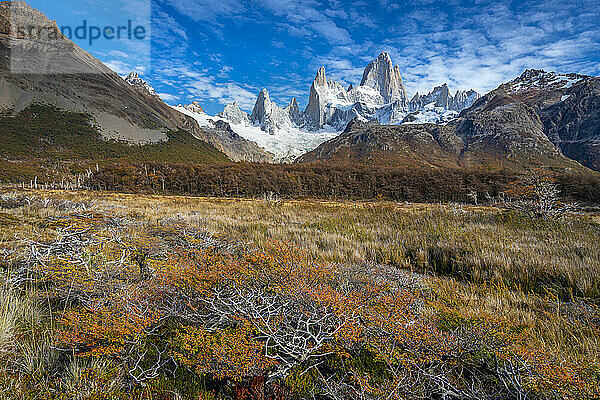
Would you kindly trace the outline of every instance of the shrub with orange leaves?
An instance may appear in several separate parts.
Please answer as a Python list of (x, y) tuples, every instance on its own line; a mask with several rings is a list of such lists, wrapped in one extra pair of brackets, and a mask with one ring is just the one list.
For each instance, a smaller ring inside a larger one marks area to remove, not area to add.
[(257, 249), (235, 248), (189, 228), (165, 224), (148, 226), (95, 214), (80, 214), (55, 221), (58, 238), (37, 253), (36, 273), (67, 308), (59, 313), (58, 340), (64, 348), (83, 356), (118, 360), (134, 383), (149, 382), (185, 370), (208, 382), (236, 385), (260, 381), (265, 388), (284, 383), (297, 392), (332, 398), (461, 398), (554, 397), (586, 398), (594, 393), (593, 384), (600, 380), (591, 367), (556, 363), (540, 349), (529, 348), (527, 330), (493, 314), (459, 312), (452, 304), (436, 299), (423, 276), (418, 285), (405, 285), (392, 268), (361, 268), (327, 264), (286, 243), (273, 241)]
[(263, 351), (263, 344), (255, 339), (256, 334), (251, 324), (245, 324), (212, 332), (207, 331), (199, 327), (189, 326), (182, 329), (175, 337), (175, 358), (183, 364), (191, 368), (200, 375), (209, 375), (218, 380), (229, 379), (239, 382), (243, 379), (258, 376), (262, 376), (274, 366), (275, 361), (267, 357)]
[(160, 315), (154, 310), (143, 307), (130, 299), (132, 298), (126, 294), (114, 298), (119, 301), (102, 300), (91, 305), (67, 310), (62, 313), (59, 323), (58, 339), (63, 343), (80, 351), (80, 356), (92, 356), (96, 357), (109, 356), (119, 356), (123, 354), (129, 344), (137, 344), (147, 333), (149, 329), (159, 321)]

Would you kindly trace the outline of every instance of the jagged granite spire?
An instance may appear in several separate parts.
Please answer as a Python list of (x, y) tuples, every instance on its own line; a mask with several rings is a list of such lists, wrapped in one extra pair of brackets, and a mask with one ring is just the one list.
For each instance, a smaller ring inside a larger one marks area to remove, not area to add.
[(197, 101), (192, 101), (192, 103), (184, 107), (186, 109), (192, 112), (199, 113), (204, 113), (204, 111), (200, 105), (201, 104)]
[(297, 125), (301, 125), (301, 115), (295, 96), (291, 101), (290, 103), (285, 109), (289, 116), (291, 121)]
[(327, 80), (325, 72), (325, 67), (323, 66), (321, 66), (317, 73), (314, 83), (315, 83), (320, 86), (324, 86), (327, 84)]
[(435, 107), (443, 107), (447, 108), (451, 104), (452, 98), (447, 84), (445, 83), (440, 86), (434, 88), (432, 92), (432, 96), (434, 100)]
[(219, 115), (219, 116), (228, 120), (232, 124), (237, 125), (241, 123), (249, 123), (249, 118), (247, 113), (241, 110), (236, 102), (234, 102), (226, 105), (222, 112)]
[(457, 91), (453, 97), (451, 94), (448, 86), (445, 82), (443, 85), (437, 86), (429, 93), (425, 95), (420, 95), (416, 93), (409, 103), (409, 110), (412, 111), (423, 109), (427, 105), (431, 105), (449, 110), (460, 112), (462, 109), (470, 107), (476, 100), (480, 98), (480, 94), (473, 90), (463, 91)]
[(404, 103), (407, 101), (406, 91), (401, 78), (400, 70), (398, 65), (394, 66), (388, 53), (384, 51), (380, 53), (376, 59), (370, 62), (364, 71), (361, 83), (361, 86), (368, 86), (378, 91), (381, 95), (386, 103), (389, 103), (398, 100)]
[(459, 112), (473, 105), (481, 96), (479, 93), (471, 89), (467, 91), (457, 91), (450, 106), (450, 108)]
[(324, 65), (318, 71), (316, 76), (311, 86), (309, 97), (309, 101), (304, 113), (309, 123), (318, 128), (322, 127), (325, 121), (325, 117), (323, 107), (324, 98), (320, 92), (327, 86), (327, 82)]
[(263, 124), (268, 116), (271, 114), (273, 106), (268, 93), (267, 89), (263, 89), (259, 94), (252, 113), (251, 118), (251, 122)]

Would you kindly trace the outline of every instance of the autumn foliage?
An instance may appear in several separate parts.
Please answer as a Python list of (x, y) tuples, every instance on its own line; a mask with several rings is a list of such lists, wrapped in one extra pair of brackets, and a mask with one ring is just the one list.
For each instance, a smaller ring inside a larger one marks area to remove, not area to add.
[[(599, 396), (600, 372), (593, 360), (560, 359), (548, 348), (532, 346), (532, 327), (489, 312), (466, 310), (456, 296), (444, 289), (439, 280), (385, 265), (352, 265), (328, 263), (285, 241), (273, 240), (259, 246), (210, 235), (173, 217), (151, 223), (132, 214), (80, 211), (43, 220), (51, 236), (27, 240), (22, 263), (12, 282), (16, 285), (32, 285), (38, 297), (52, 306), (53, 346), (64, 354), (72, 355), (84, 365), (77, 377), (75, 391), (83, 391), (85, 387), (106, 387), (118, 380), (120, 387), (95, 398), (173, 398), (172, 393), (184, 393), (183, 398), (285, 399), (302, 398), (336, 399), (507, 398), (589, 399)], [(111, 366), (104, 375), (86, 366), (99, 364)]]
[(169, 381), (203, 382), (192, 398), (230, 396), (234, 398), (301, 398), (314, 395), (326, 399), (357, 398), (517, 398), (590, 398), (598, 395), (599, 372), (592, 365), (565, 362), (552, 357), (543, 349), (529, 347), (529, 327), (516, 325), (505, 318), (480, 312), (462, 312), (453, 299), (438, 292), (434, 282), (388, 266), (350, 266), (326, 263), (285, 242), (272, 241), (261, 247), (243, 246), (205, 234), (180, 222), (167, 221), (153, 224), (122, 216), (79, 211), (47, 222), (57, 235), (50, 241), (30, 242), (32, 262), (28, 271), (47, 298), (56, 303), (55, 316), (58, 328), (55, 332), (56, 345), (82, 359), (106, 361), (117, 367), (119, 378), (130, 391), (159, 387)]

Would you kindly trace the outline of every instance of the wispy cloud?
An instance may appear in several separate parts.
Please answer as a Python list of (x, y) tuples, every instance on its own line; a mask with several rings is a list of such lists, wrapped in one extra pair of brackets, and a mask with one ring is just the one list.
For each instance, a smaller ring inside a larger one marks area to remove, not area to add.
[(243, 2), (236, 0), (204, 0), (200, 1), (196, 0), (157, 0), (170, 6), (179, 12), (195, 21), (202, 21), (220, 24), (219, 18), (230, 18), (240, 16), (246, 14), (247, 10)]
[[(128, 64), (120, 60), (116, 60), (112, 59), (114, 60), (104, 61), (105, 65), (118, 74), (122, 76), (126, 76), (130, 72), (135, 69), (133, 65)], [(139, 72), (144, 72), (144, 68), (138, 68)]]
[[(459, 89), (474, 88), (483, 92), (493, 89), (500, 83), (513, 78), (527, 68), (541, 68), (593, 74), (599, 74), (600, 68), (597, 61), (589, 61), (590, 55), (600, 51), (600, 31), (597, 22), (600, 18), (597, 8), (573, 7), (576, 2), (552, 1), (525, 3), (520, 10), (511, 9), (508, 3), (491, 3), (485, 6), (457, 7), (454, 11), (454, 23), (448, 24), (442, 19), (442, 25), (447, 25), (446, 29), (440, 30), (435, 26), (428, 29), (422, 25), (417, 29), (413, 27), (410, 32), (397, 32), (394, 36), (384, 40), (385, 44), (394, 48), (393, 55), (400, 64), (409, 87), (414, 91), (428, 91), (434, 85), (446, 82)], [(423, 14), (415, 20), (423, 20)]]
[(237, 102), (243, 108), (249, 109), (254, 105), (257, 90), (252, 86), (241, 84), (231, 81), (217, 79), (217, 77), (210, 75), (183, 64), (166, 65), (155, 72), (177, 82), (177, 87), (185, 91), (184, 101), (191, 102), (192, 100), (205, 101), (215, 101), (222, 105), (232, 102)]
[[(310, 84), (318, 68), (324, 64), (328, 76), (347, 84), (359, 84), (365, 65), (384, 49), (390, 53), (394, 62), (399, 64), (409, 94), (428, 91), (445, 81), (455, 90), (473, 88), (483, 93), (518, 75), (526, 68), (540, 68), (600, 75), (600, 12), (592, 0), (527, 0), (521, 3), (484, 0), (438, 2), (431, 0), (378, 1), (302, 0), (153, 0), (157, 6), (153, 15), (153, 84), (159, 79), (161, 92), (177, 93), (178, 98), (203, 101), (216, 107), (235, 100), (243, 108), (252, 109), (258, 89), (266, 87), (279, 104), (285, 105), (294, 95), (301, 106), (305, 105)], [(121, 74), (135, 65), (135, 58), (113, 53), (102, 57)]]
[(173, 103), (179, 100), (179, 96), (174, 95), (167, 93), (158, 93), (159, 97), (164, 101), (168, 103)]

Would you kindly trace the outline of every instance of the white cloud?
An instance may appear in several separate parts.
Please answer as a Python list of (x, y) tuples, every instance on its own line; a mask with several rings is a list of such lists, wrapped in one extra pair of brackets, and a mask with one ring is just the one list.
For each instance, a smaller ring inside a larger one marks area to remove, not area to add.
[(217, 102), (223, 106), (228, 103), (236, 101), (241, 108), (250, 109), (252, 108), (256, 99), (258, 90), (256, 88), (231, 81), (222, 80), (215, 76), (209, 75), (204, 71), (196, 70), (185, 63), (177, 61), (171, 64), (167, 63), (154, 71), (155, 73), (177, 80), (177, 86), (186, 92), (186, 101)]
[(128, 74), (134, 69), (130, 66), (119, 60), (112, 60), (108, 61), (105, 61), (104, 64), (113, 71), (122, 76), (124, 76)]
[[(157, 13), (153, 18), (154, 28), (153, 37), (169, 56), (160, 58), (155, 75), (164, 76), (191, 98), (221, 104), (236, 100), (245, 109), (252, 110), (259, 84), (265, 86), (281, 106), (295, 95), (301, 105), (305, 102), (311, 82), (318, 68), (324, 64), (328, 76), (347, 84), (359, 84), (365, 65), (384, 49), (390, 53), (394, 62), (399, 64), (409, 94), (426, 92), (446, 81), (453, 90), (473, 88), (483, 93), (520, 74), (526, 68), (541, 68), (592, 74), (600, 74), (599, 58), (590, 55), (600, 53), (600, 11), (591, 0), (527, 0), (520, 4), (479, 0), (475, 2), (449, 1), (442, 8), (434, 0), (379, 1), (379, 8), (375, 1), (259, 0), (155, 0), (168, 5), (189, 18), (184, 27), (171, 15)], [(265, 43), (266, 49), (257, 57), (263, 66), (245, 71), (243, 65), (233, 64), (232, 46), (244, 45), (245, 37), (225, 38), (205, 32), (214, 29), (226, 34), (226, 27), (253, 24), (273, 33)], [(196, 54), (194, 61), (186, 61), (188, 48), (192, 43), (207, 47), (190, 48), (189, 53)], [(127, 65), (110, 60), (113, 69), (124, 71)], [(193, 32), (189, 25), (191, 21), (201, 22)], [(234, 74), (230, 68), (227, 64), (237, 66)]]
[(171, 103), (179, 100), (179, 97), (166, 93), (158, 93), (159, 97), (164, 101), (167, 102), (171, 102)]
[(344, 29), (339, 28), (333, 21), (329, 20), (323, 20), (319, 21), (316, 21), (311, 24), (312, 29), (318, 34), (332, 44), (344, 44), (351, 43), (352, 40), (348, 32)]
[(585, 62), (591, 55), (600, 51), (600, 30), (591, 22), (589, 14), (582, 17), (576, 29), (573, 22), (582, 11), (568, 2), (551, 1), (547, 2), (530, 2), (517, 12), (508, 7), (508, 3), (494, 3), (469, 9), (456, 9), (455, 13), (469, 14), (469, 18), (458, 18), (443, 30), (421, 26), (416, 30), (409, 32), (397, 30), (395, 35), (384, 42), (395, 49), (391, 51), (394, 60), (399, 62), (408, 91), (413, 93), (428, 91), (434, 86), (447, 81), (455, 90), (473, 88), (482, 92), (488, 91), (520, 74), (525, 68), (540, 68), (592, 74), (600, 72), (594, 63)]
[(318, 39), (323, 39), (328, 43), (334, 45), (353, 43), (352, 37), (346, 29), (340, 27), (334, 22), (333, 17), (342, 18), (346, 17), (344, 10), (320, 9), (318, 2), (310, 0), (256, 0), (258, 4), (276, 16), (285, 18), (287, 22), (280, 25), (285, 27), (290, 35), (300, 37), (307, 37), (313, 35)]
[(229, 66), (225, 65), (221, 67), (221, 69), (217, 75), (217, 77), (222, 78), (229, 78), (229, 72), (233, 70), (233, 68)]

